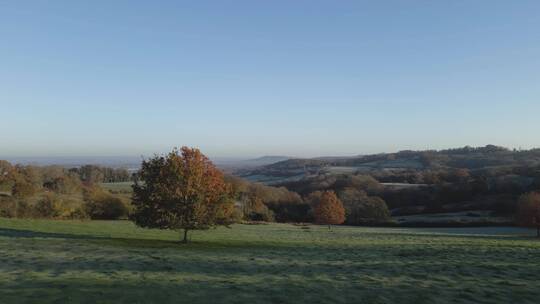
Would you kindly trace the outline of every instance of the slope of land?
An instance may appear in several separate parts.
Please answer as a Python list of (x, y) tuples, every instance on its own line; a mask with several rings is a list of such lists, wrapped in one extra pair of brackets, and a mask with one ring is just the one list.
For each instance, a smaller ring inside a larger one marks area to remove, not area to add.
[(230, 229), (225, 228), (193, 233), (193, 243), (186, 245), (177, 244), (179, 236), (176, 232), (138, 229), (126, 221), (61, 221), (0, 219), (0, 298), (3, 303), (96, 303), (211, 303), (217, 300), (221, 303), (496, 303), (536, 303), (540, 295), (540, 242), (531, 237), (535, 231), (513, 228), (438, 229), (410, 229), (335, 227), (331, 230), (320, 226), (295, 226), (283, 224), (259, 225), (235, 225)]
[(315, 175), (329, 173), (366, 173), (382, 171), (420, 171), (446, 169), (493, 170), (499, 168), (526, 167), (533, 167), (540, 166), (540, 149), (535, 149), (522, 151), (512, 150), (491, 145), (477, 148), (469, 147), (436, 151), (402, 151), (395, 153), (385, 153), (352, 157), (328, 157), (308, 159), (290, 159), (249, 170), (239, 170), (236, 174), (249, 180), (273, 184), (288, 181), (292, 178), (299, 179)]

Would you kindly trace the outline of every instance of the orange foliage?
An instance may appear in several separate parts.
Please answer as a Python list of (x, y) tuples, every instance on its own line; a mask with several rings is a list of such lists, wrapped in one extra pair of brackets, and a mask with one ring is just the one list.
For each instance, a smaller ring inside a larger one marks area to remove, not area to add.
[(345, 220), (345, 210), (342, 203), (333, 191), (326, 191), (322, 193), (320, 200), (314, 210), (315, 223), (319, 224), (342, 224)]
[(175, 149), (165, 157), (157, 156), (143, 162), (139, 177), (143, 183), (135, 183), (132, 202), (134, 209), (130, 217), (137, 225), (150, 228), (173, 229), (184, 229), (184, 241), (187, 241), (187, 230), (204, 229), (217, 225), (225, 225), (230, 223), (234, 208), (231, 186), (224, 181), (223, 174), (212, 164), (210, 160), (197, 149), (184, 147), (179, 151)]

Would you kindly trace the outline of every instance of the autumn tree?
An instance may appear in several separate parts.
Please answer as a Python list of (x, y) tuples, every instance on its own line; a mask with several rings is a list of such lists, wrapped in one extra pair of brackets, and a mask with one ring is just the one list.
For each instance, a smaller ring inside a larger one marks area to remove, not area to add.
[(166, 156), (159, 156), (143, 161), (139, 176), (140, 180), (135, 183), (133, 190), (132, 204), (134, 209), (130, 217), (138, 226), (152, 228), (179, 230), (183, 231), (183, 242), (187, 243), (189, 230), (206, 229), (218, 225), (228, 225), (234, 210), (231, 187), (224, 180), (223, 174), (197, 149), (184, 147), (179, 150), (175, 149)]
[(13, 172), (13, 167), (9, 162), (4, 160), (0, 160), (0, 191), (3, 191), (8, 190), (9, 186), (10, 178)]
[(330, 229), (330, 225), (335, 224), (342, 224), (345, 220), (345, 210), (341, 202), (333, 191), (325, 191), (320, 195), (320, 199), (318, 199), (318, 203), (314, 207), (314, 215), (315, 223), (320, 224), (327, 224)]
[(8, 161), (4, 160), (0, 160), (0, 183), (8, 179), (9, 176), (13, 169), (13, 167)]
[(532, 192), (522, 195), (519, 199), (517, 212), (516, 217), (516, 221), (518, 225), (526, 227), (537, 227), (537, 236), (540, 237), (540, 193), (536, 192)]
[(11, 191), (13, 196), (20, 198), (33, 196), (38, 190), (40, 185), (40, 178), (38, 170), (36, 168), (29, 166), (15, 166), (14, 171), (9, 175), (12, 180), (12, 187)]

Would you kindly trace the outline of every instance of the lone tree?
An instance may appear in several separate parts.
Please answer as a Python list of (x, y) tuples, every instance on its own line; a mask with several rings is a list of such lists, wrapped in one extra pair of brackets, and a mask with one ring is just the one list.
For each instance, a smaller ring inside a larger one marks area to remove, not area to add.
[(518, 225), (526, 227), (537, 227), (537, 237), (540, 237), (540, 193), (536, 192), (532, 192), (525, 194), (521, 195), (518, 202), (518, 209), (516, 215), (516, 221)]
[(341, 202), (333, 191), (324, 191), (320, 196), (317, 203), (314, 207), (314, 215), (315, 223), (320, 224), (327, 224), (329, 229), (331, 224), (342, 224), (345, 220), (345, 210)]
[(165, 157), (159, 156), (143, 161), (139, 176), (140, 181), (136, 182), (133, 188), (132, 204), (134, 208), (130, 218), (138, 226), (149, 228), (170, 229), (183, 231), (183, 243), (188, 243), (188, 231), (192, 230), (207, 229), (214, 226), (230, 224), (231, 216), (234, 210), (231, 187), (224, 181), (223, 174), (198, 149), (183, 147), (179, 150), (175, 149)]

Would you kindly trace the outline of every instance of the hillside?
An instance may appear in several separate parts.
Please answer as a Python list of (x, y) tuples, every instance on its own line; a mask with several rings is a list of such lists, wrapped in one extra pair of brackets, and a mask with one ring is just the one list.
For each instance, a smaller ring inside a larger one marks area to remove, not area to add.
[(337, 158), (327, 157), (308, 159), (299, 158), (286, 160), (253, 169), (236, 171), (235, 174), (252, 181), (257, 181), (271, 184), (293, 179), (297, 180), (309, 176), (325, 173), (371, 173), (379, 171), (390, 171), (394, 172), (407, 171), (420, 171), (448, 169), (489, 170), (500, 168), (523, 167), (535, 167), (540, 165), (540, 149), (524, 150), (525, 151), (512, 150), (492, 145), (476, 148), (467, 147), (437, 151), (433, 150), (419, 151), (402, 151), (395, 153), (385, 153), (344, 158)]

